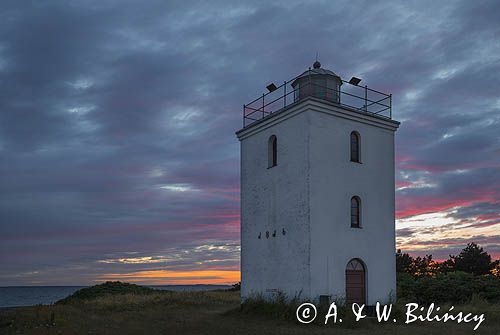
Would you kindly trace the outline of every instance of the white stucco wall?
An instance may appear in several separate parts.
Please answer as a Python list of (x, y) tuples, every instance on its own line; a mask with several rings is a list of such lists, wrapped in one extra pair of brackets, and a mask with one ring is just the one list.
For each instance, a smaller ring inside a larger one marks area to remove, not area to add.
[[(395, 295), (396, 280), (395, 275), (394, 176), (394, 126), (386, 122), (380, 122), (361, 118), (352, 112), (346, 112), (339, 108), (327, 105), (313, 103), (308, 110), (310, 121), (310, 206), (311, 218), (310, 222), (311, 244), (311, 292), (313, 296), (331, 295), (334, 299), (345, 298), (345, 269), (348, 262), (354, 258), (362, 259), (366, 268), (366, 282), (367, 304), (372, 305), (379, 301), (388, 301), (390, 294)], [(350, 201), (353, 196), (358, 196), (361, 200), (361, 228), (350, 228)], [(360, 163), (350, 162), (350, 133), (356, 130), (360, 136)]]
[[(329, 295), (335, 298), (345, 297), (345, 266), (351, 258), (360, 258), (367, 267), (367, 302), (372, 305), (377, 301), (386, 301), (390, 295), (395, 293), (394, 169), (394, 133), (397, 123), (343, 109), (333, 104), (314, 98), (308, 98), (289, 108), (237, 133), (241, 143), (241, 256), (242, 300), (254, 293), (270, 296), (273, 291), (279, 290), (292, 297), (300, 292), (302, 298), (316, 298), (320, 295)], [(361, 229), (350, 228), (350, 200), (353, 195), (361, 197)], [(361, 164), (350, 162), (350, 134), (355, 129), (361, 136)], [(278, 166), (268, 169), (267, 143), (271, 135), (276, 135), (278, 140)], [(265, 232), (270, 232), (270, 237), (266, 239)], [(271, 237), (275, 229), (277, 237)], [(281, 234), (284, 227), (286, 235)]]
[[(308, 128), (304, 126), (306, 121), (306, 114), (297, 114), (292, 117), (275, 119), (272, 124), (265, 123), (243, 137), (241, 143), (241, 256), (242, 298), (256, 293), (268, 296), (280, 291), (292, 297), (309, 288), (309, 225), (307, 224), (309, 215), (307, 183), (307, 172)], [(277, 166), (268, 169), (268, 140), (271, 135), (277, 135), (278, 159)], [(276, 237), (272, 236), (276, 230)], [(270, 235), (267, 239), (266, 232)], [(285, 235), (281, 232), (285, 229)], [(257, 238), (261, 233), (261, 239)]]

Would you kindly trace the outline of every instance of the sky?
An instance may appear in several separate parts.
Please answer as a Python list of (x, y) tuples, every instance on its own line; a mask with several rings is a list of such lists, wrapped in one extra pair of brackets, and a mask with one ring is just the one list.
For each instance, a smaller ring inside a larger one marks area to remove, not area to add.
[(500, 30), (499, 1), (415, 1), (375, 3), (371, 1), (256, 1), (243, 3), (231, 1), (1, 1), (0, 7), (0, 285), (88, 285), (112, 279), (145, 284), (233, 283), (239, 281), (239, 144), (234, 133), (242, 126), (242, 105), (262, 94), (270, 82), (280, 83), (299, 74), (313, 64), (317, 52), (323, 68), (333, 70), (346, 80), (355, 75), (372, 88), (393, 94), (393, 117), (402, 123), (396, 135), (396, 167), (397, 247), (415, 256), (429, 254), (440, 260), (457, 253), (469, 242), (477, 242), (496, 258), (500, 258)]

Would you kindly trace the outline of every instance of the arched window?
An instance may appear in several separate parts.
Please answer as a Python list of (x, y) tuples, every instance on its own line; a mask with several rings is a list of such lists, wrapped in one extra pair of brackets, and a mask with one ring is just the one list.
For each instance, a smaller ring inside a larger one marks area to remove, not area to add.
[(268, 169), (277, 165), (277, 139), (275, 135), (270, 136), (270, 137), (268, 141)]
[(351, 158), (349, 159), (353, 162), (360, 162), (360, 138), (358, 133), (354, 131), (352, 131), (350, 137), (350, 152)]
[(351, 198), (351, 227), (354, 228), (359, 228), (361, 227), (360, 222), (360, 212), (361, 202), (359, 196), (355, 196)]
[(347, 264), (346, 269), (348, 271), (364, 271), (364, 266), (362, 262), (358, 259), (353, 259)]

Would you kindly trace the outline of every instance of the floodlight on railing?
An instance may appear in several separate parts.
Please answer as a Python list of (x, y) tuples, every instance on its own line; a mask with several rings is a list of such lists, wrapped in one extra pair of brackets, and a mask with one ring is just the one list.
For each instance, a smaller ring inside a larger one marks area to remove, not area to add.
[(273, 83), (270, 84), (266, 86), (266, 87), (270, 93), (276, 90), (277, 88), (275, 84)]
[(361, 82), (361, 79), (356, 77), (352, 77), (349, 81), (348, 83), (356, 86)]

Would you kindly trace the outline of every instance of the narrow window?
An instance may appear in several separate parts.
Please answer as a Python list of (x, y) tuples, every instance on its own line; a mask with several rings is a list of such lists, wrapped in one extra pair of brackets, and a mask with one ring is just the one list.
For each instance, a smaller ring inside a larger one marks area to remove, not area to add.
[(351, 198), (351, 227), (354, 228), (360, 228), (360, 198), (357, 196), (355, 196)]
[(357, 132), (353, 131), (350, 136), (350, 145), (351, 161), (354, 162), (360, 162), (360, 146), (359, 135)]
[(277, 165), (277, 139), (275, 135), (273, 135), (269, 138), (268, 143), (268, 169)]
[(319, 98), (325, 99), (326, 98), (327, 90), (327, 82), (325, 78), (321, 79), (316, 79), (313, 81), (313, 85), (315, 86), (314, 90), (316, 94), (315, 96)]

